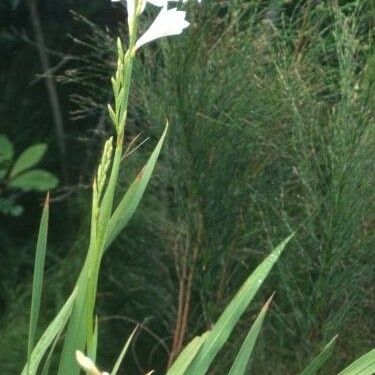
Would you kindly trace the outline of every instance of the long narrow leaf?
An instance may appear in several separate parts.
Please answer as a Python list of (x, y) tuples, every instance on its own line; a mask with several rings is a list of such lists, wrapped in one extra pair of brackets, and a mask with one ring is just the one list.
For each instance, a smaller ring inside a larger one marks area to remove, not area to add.
[(94, 331), (92, 337), (87, 346), (87, 356), (93, 360), (95, 363), (96, 361), (97, 352), (98, 340), (98, 319), (96, 316), (95, 321)]
[(197, 375), (206, 374), (212, 362), (219, 351), (228, 339), (235, 325), (252, 300), (281, 254), (286, 245), (292, 237), (291, 235), (274, 249), (270, 255), (262, 262), (248, 278), (232, 300), (213, 327), (212, 331), (189, 369), (187, 370), (186, 375)]
[(120, 367), (125, 355), (126, 354), (130, 344), (132, 341), (134, 336), (138, 329), (138, 325), (133, 331), (127, 340), (116, 362), (112, 370), (111, 375), (116, 375)]
[(211, 331), (206, 331), (203, 335), (195, 337), (184, 349), (179, 355), (173, 364), (168, 370), (167, 375), (183, 375), (190, 365), (198, 353)]
[(105, 239), (105, 248), (107, 248), (127, 224), (138, 206), (147, 186), (153, 171), (166, 135), (168, 128), (168, 123), (157, 145), (147, 162), (131, 185), (115, 210), (110, 220)]
[(270, 304), (272, 300), (273, 296), (272, 295), (265, 304), (261, 310), (258, 316), (245, 339), (243, 344), (228, 374), (229, 375), (244, 375), (248, 366), (249, 360), (252, 353), (258, 336)]
[(43, 369), (42, 367), (41, 375), (48, 375), (49, 373), (52, 362), (53, 355), (57, 344), (61, 337), (64, 327), (62, 326), (53, 341), (48, 352), (48, 354), (44, 362)]
[(313, 360), (308, 366), (301, 374), (302, 375), (315, 375), (321, 368), (329, 358), (331, 355), (333, 351), (336, 340), (338, 336), (335, 336), (323, 349), (319, 355), (313, 359)]
[(40, 223), (36, 249), (36, 253), (33, 277), (32, 292), (32, 296), (29, 327), (27, 361), (27, 367), (28, 369), (27, 374), (29, 374), (30, 360), (32, 351), (35, 341), (36, 330), (40, 309), (41, 297), (42, 293), (45, 258), (47, 243), (49, 213), (49, 194), (47, 194)]
[[(76, 297), (77, 289), (75, 289), (67, 300), (64, 305), (44, 332), (32, 352), (30, 360), (29, 374), (34, 375), (36, 374), (40, 363), (43, 357), (46, 353), (48, 349), (65, 326), (70, 316)], [(27, 364), (26, 364), (21, 374), (22, 375), (27, 375)]]
[(371, 375), (375, 374), (375, 349), (373, 349), (358, 359), (337, 375)]

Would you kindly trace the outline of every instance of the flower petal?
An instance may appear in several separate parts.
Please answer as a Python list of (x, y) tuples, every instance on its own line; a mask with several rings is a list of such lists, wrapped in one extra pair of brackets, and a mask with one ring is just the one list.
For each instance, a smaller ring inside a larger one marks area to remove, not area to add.
[(177, 10), (177, 8), (169, 9), (165, 6), (161, 10), (156, 18), (149, 28), (138, 40), (135, 47), (137, 49), (143, 45), (157, 39), (168, 36), (181, 34), (184, 29), (190, 25), (185, 19), (186, 12)]

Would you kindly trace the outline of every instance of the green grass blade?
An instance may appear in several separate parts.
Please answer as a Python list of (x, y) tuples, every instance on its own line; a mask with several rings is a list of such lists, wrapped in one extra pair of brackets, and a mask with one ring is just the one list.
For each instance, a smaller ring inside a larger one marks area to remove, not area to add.
[(301, 374), (302, 375), (315, 375), (321, 368), (329, 358), (331, 355), (333, 351), (336, 340), (338, 336), (335, 336), (323, 349), (319, 355), (313, 359), (313, 360), (308, 366)]
[(243, 344), (228, 374), (229, 375), (244, 375), (248, 366), (249, 361), (252, 353), (258, 336), (270, 304), (272, 300), (273, 296), (272, 295), (265, 304), (261, 310), (258, 316), (245, 339)]
[(48, 231), (49, 209), (49, 194), (47, 194), (40, 223), (36, 249), (36, 253), (33, 277), (32, 292), (32, 296), (29, 328), (27, 358), (27, 374), (30, 374), (30, 364), (31, 354), (34, 346), (36, 330), (40, 309), (41, 298), (43, 286), (43, 279)]
[(95, 321), (95, 325), (93, 334), (91, 339), (87, 347), (87, 356), (90, 358), (95, 362), (96, 362), (97, 351), (98, 339), (98, 319), (96, 316)]
[(41, 374), (42, 375), (48, 375), (52, 362), (53, 354), (56, 346), (61, 337), (64, 327), (60, 327), (60, 329), (58, 333), (54, 339), (50, 348), (42, 369)]
[(90, 342), (94, 336), (95, 323), (93, 319), (94, 313), (94, 307), (96, 296), (96, 291), (97, 281), (100, 263), (100, 254), (101, 250), (97, 242), (97, 229), (98, 201), (97, 191), (94, 186), (92, 200), (91, 229), (89, 247), (85, 262), (82, 268), (76, 284), (78, 289), (76, 299), (69, 321), (65, 336), (57, 374), (64, 375), (68, 373), (71, 375), (78, 375), (80, 371), (75, 354), (77, 350), (84, 352), (90, 347)]
[(209, 335), (211, 331), (206, 331), (203, 335), (195, 337), (184, 349), (179, 355), (172, 365), (168, 370), (166, 375), (183, 375), (190, 365), (196, 356)]
[(252, 300), (281, 254), (286, 245), (292, 237), (291, 235), (274, 249), (271, 253), (255, 270), (248, 278), (219, 318), (213, 328), (211, 333), (186, 373), (188, 375), (195, 375), (206, 374), (212, 362), (219, 351), (228, 339), (234, 327)]
[(88, 286), (90, 275), (85, 264), (77, 283), (77, 293), (74, 305), (69, 318), (69, 322), (65, 334), (63, 348), (60, 357), (59, 366), (57, 374), (62, 375), (68, 374), (71, 375), (78, 375), (80, 370), (75, 355), (76, 350), (85, 350), (88, 337), (92, 337), (92, 332), (89, 331), (94, 329), (94, 327), (91, 328), (91, 320), (88, 322), (88, 312), (90, 300), (90, 296), (88, 290)]
[(132, 341), (134, 336), (138, 329), (138, 325), (133, 331), (127, 340), (116, 362), (111, 372), (111, 375), (116, 375), (120, 367), (125, 355), (126, 354), (131, 342)]
[(375, 349), (373, 349), (355, 361), (345, 369), (338, 374), (339, 375), (371, 375), (375, 374)]
[(134, 213), (142, 197), (147, 186), (153, 171), (166, 135), (168, 128), (168, 123), (158, 143), (146, 164), (131, 185), (115, 210), (110, 220), (106, 235), (105, 244), (105, 248), (107, 248), (126, 225)]
[[(52, 321), (44, 332), (32, 351), (29, 366), (29, 374), (33, 375), (37, 373), (38, 367), (43, 357), (47, 351), (50, 346), (65, 326), (69, 318), (72, 311), (76, 296), (77, 289), (75, 289), (59, 312)], [(26, 364), (21, 374), (22, 375), (27, 375), (27, 364)]]

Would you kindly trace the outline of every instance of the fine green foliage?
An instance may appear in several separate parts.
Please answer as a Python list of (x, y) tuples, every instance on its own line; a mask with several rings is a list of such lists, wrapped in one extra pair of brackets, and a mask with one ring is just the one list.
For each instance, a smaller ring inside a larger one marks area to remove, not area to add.
[[(137, 81), (133, 119), (154, 125), (167, 115), (172, 124), (165, 155), (142, 217), (134, 230), (135, 235), (144, 227), (142, 252), (153, 246), (147, 260), (153, 262), (155, 252), (169, 263), (170, 280), (166, 272), (159, 278), (163, 293), (156, 302), (147, 298), (147, 288), (152, 287), (155, 277), (151, 271), (142, 276), (144, 288), (137, 301), (141, 308), (124, 309), (124, 314), (141, 314), (149, 309), (158, 313), (158, 321), (169, 321), (169, 328), (160, 328), (163, 337), (179, 330), (176, 348), (185, 332), (185, 341), (194, 332), (210, 328), (247, 270), (262, 259), (265, 250), (270, 248), (289, 231), (297, 234), (265, 288), (268, 295), (277, 289), (277, 308), (272, 309), (252, 364), (255, 373), (281, 375), (300, 372), (315, 350), (340, 333), (334, 356), (326, 364), (327, 372), (336, 372), (352, 358), (349, 353), (360, 353), (368, 349), (373, 310), (374, 261), (372, 224), (374, 193), (371, 182), (374, 141), (374, 53), (373, 19), (369, 1), (351, 2), (350, 8), (329, 2), (287, 2), (206, 2), (204, 12), (196, 11), (194, 23), (199, 26), (178, 43), (184, 46), (180, 49), (171, 41), (145, 53), (144, 59), (136, 64)], [(221, 374), (223, 366), (228, 368), (250, 322), (243, 321), (214, 370)], [(135, 254), (138, 244), (124, 235), (118, 247), (125, 254)], [(144, 263), (133, 261), (134, 274), (120, 276), (122, 283), (131, 283), (137, 269)], [(173, 311), (159, 311), (155, 305), (172, 298)], [(188, 323), (184, 325), (184, 308), (189, 302)], [(121, 273), (114, 263), (110, 271)], [(165, 269), (154, 262), (156, 268), (162, 273)], [(193, 280), (189, 288), (189, 271)]]

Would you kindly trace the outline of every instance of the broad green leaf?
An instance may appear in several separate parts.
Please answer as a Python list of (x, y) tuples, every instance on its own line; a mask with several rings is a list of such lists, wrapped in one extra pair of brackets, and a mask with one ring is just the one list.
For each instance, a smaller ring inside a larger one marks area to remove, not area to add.
[(115, 210), (110, 220), (106, 234), (105, 245), (106, 249), (127, 224), (138, 206), (150, 179), (153, 171), (166, 135), (168, 123), (158, 143), (146, 164), (131, 185)]
[(14, 151), (12, 143), (9, 140), (6, 136), (2, 135), (0, 135), (0, 163), (7, 161), (11, 161), (13, 159)]
[(29, 328), (27, 362), (30, 367), (30, 360), (33, 347), (34, 346), (36, 329), (40, 310), (40, 305), (43, 286), (43, 281), (45, 258), (46, 253), (48, 229), (49, 211), (49, 196), (48, 193), (44, 206), (40, 224), (38, 237), (37, 241), (35, 263), (34, 268), (32, 290), (32, 297)]
[(6, 176), (7, 172), (8, 171), (4, 169), (0, 169), (0, 180), (1, 180)]
[(176, 359), (172, 365), (168, 370), (166, 375), (183, 375), (201, 348), (203, 344), (209, 335), (211, 331), (206, 331), (203, 335), (195, 337), (184, 349), (179, 355)]
[(329, 358), (331, 355), (333, 351), (336, 340), (338, 336), (335, 336), (323, 349), (319, 355), (313, 359), (313, 360), (308, 366), (301, 374), (302, 375), (315, 375), (321, 368)]
[(270, 304), (272, 300), (273, 296), (272, 295), (265, 304), (261, 310), (258, 316), (245, 339), (243, 344), (228, 374), (229, 375), (244, 375), (248, 366), (249, 361), (252, 353), (258, 336)]
[(28, 364), (26, 364), (21, 374), (22, 375), (36, 375), (40, 363), (47, 351), (50, 346), (65, 326), (70, 316), (76, 297), (77, 289), (75, 289), (53, 320), (49, 325), (42, 335), (32, 352), (29, 365), (29, 373), (27, 372)]
[(40, 162), (44, 155), (47, 149), (47, 145), (43, 143), (39, 143), (31, 146), (21, 153), (21, 154), (15, 162), (10, 174), (10, 178), (11, 177), (18, 175), (22, 172), (33, 167)]
[(135, 334), (138, 328), (138, 325), (133, 331), (127, 340), (111, 372), (111, 375), (117, 375), (118, 371), (126, 353)]
[(11, 179), (9, 182), (9, 186), (13, 188), (17, 188), (26, 191), (32, 190), (43, 191), (49, 190), (55, 188), (58, 184), (58, 179), (52, 174), (46, 171), (38, 169), (33, 169), (35, 170), (28, 171)]
[(355, 361), (345, 369), (338, 374), (339, 375), (371, 375), (375, 374), (375, 349), (373, 349)]
[(191, 366), (186, 372), (186, 375), (197, 375), (206, 374), (212, 362), (219, 351), (228, 339), (234, 327), (252, 300), (281, 254), (286, 245), (292, 237), (291, 235), (274, 249), (271, 253), (255, 270), (248, 278), (219, 318), (206, 341), (194, 360)]

